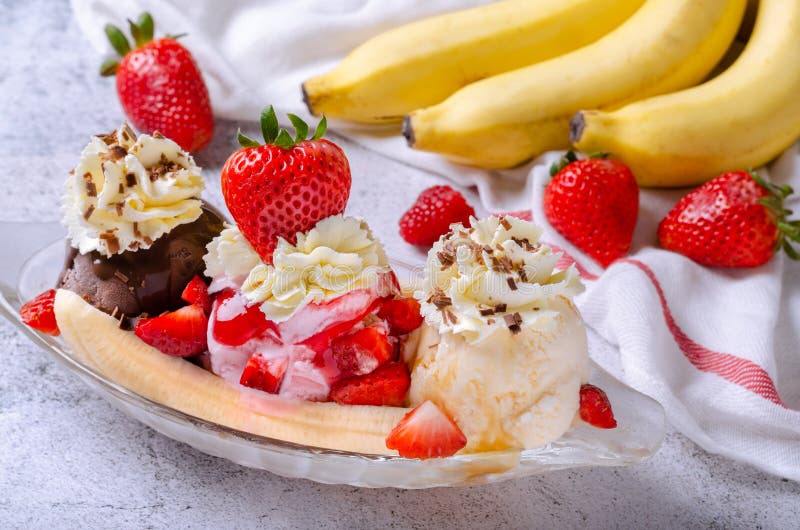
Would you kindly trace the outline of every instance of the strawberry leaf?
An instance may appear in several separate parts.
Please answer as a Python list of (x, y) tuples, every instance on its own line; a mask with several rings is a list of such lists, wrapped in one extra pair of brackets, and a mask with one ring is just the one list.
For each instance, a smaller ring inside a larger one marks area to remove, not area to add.
[(154, 35), (154, 22), (152, 16), (147, 12), (142, 12), (137, 19), (137, 24), (144, 43), (146, 43), (152, 40)]
[(298, 143), (305, 140), (307, 137), (309, 128), (307, 124), (299, 117), (293, 114), (286, 114), (294, 127), (296, 131), (296, 134), (294, 142)]
[(784, 239), (782, 245), (785, 252), (791, 259), (796, 260), (800, 260), (800, 255), (797, 251), (792, 245), (789, 240)]
[(113, 48), (119, 55), (124, 56), (131, 51), (130, 45), (127, 39), (121, 30), (117, 27), (111, 24), (106, 24), (104, 30)]
[(285, 129), (281, 129), (276, 139), (272, 143), (275, 145), (284, 149), (289, 149), (295, 145), (294, 140)]
[(119, 64), (117, 60), (113, 58), (106, 59), (101, 65), (100, 70), (100, 75), (105, 77), (112, 76), (116, 74)]
[(323, 137), (327, 129), (327, 120), (324, 114), (317, 126), (314, 134), (311, 140), (318, 140)]
[(252, 147), (257, 147), (262, 144), (257, 141), (253, 139), (248, 137), (241, 132), (239, 129), (237, 133), (237, 138), (240, 145), (245, 148)]
[(260, 121), (263, 138), (267, 144), (273, 144), (278, 136), (280, 130), (277, 118), (273, 106), (271, 105), (263, 110), (262, 111)]
[(563, 169), (568, 165), (578, 160), (576, 155), (573, 150), (569, 150), (557, 163), (553, 163), (550, 168), (550, 176), (553, 177), (559, 173)]

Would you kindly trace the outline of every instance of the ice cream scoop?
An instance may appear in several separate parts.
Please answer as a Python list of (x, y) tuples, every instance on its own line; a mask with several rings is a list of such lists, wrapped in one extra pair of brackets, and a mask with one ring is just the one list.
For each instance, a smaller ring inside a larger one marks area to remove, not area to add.
[(583, 289), (574, 268), (553, 270), (560, 256), (539, 242), (541, 231), (531, 223), (510, 217), (492, 217), (479, 221), (473, 218), (468, 228), (458, 224), (435, 244), (428, 256), (422, 289), (416, 292), (426, 320), (417, 354), (412, 366), (412, 382), (409, 395), (412, 406), (430, 400), (451, 416), (468, 438), (467, 452), (538, 447), (558, 438), (571, 426), (578, 410), (580, 385), (588, 381), (589, 367), (586, 335), (582, 320), (570, 299)]

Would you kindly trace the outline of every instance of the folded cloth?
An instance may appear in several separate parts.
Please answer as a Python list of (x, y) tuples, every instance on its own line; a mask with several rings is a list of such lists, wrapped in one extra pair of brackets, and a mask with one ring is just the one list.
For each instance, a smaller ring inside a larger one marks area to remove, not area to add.
[[(658, 249), (656, 234), (657, 223), (685, 191), (642, 191), (640, 213), (630, 258), (615, 262), (605, 271), (551, 228), (542, 212), (542, 191), (549, 177), (548, 168), (560, 153), (548, 153), (527, 165), (509, 171), (484, 171), (451, 164), (434, 155), (408, 150), (396, 127), (372, 128), (334, 124), (334, 129), (370, 149), (450, 179), (464, 186), (477, 185), (485, 210), (496, 212), (520, 211), (545, 227), (545, 239), (564, 251), (563, 263), (576, 263), (589, 288), (577, 301), (590, 329), (590, 349), (595, 360), (624, 381), (661, 401), (673, 426), (705, 449), (747, 462), (778, 475), (800, 481), (800, 301), (800, 265), (779, 256), (766, 265), (752, 270), (724, 270), (703, 267), (677, 254)], [(107, 21), (121, 26), (144, 10), (152, 12), (159, 30), (187, 34), (182, 40), (198, 61), (206, 79), (215, 113), (222, 118), (253, 120), (265, 104), (308, 117), (299, 87), (305, 79), (332, 69), (345, 54), (365, 40), (393, 26), (446, 11), (484, 4), (490, 0), (295, 0), (291, 2), (270, 0), (71, 0), (78, 23), (98, 52), (112, 52), (101, 29)], [(800, 188), (800, 151), (796, 145), (770, 168), (773, 180)]]

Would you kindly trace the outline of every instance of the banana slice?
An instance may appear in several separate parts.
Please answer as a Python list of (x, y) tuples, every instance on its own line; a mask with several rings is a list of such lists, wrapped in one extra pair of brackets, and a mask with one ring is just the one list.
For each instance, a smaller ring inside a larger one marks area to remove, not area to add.
[(93, 307), (75, 293), (63, 289), (57, 291), (54, 307), (59, 328), (63, 338), (75, 356), (82, 362), (116, 383), (142, 396), (195, 417), (247, 432), (311, 446), (370, 454), (392, 455), (396, 453), (385, 448), (385, 439), (391, 430), (410, 409), (397, 407), (341, 406), (335, 403), (320, 403), (288, 400), (234, 385), (183, 359), (168, 356), (141, 341), (132, 333), (120, 329), (115, 319)]

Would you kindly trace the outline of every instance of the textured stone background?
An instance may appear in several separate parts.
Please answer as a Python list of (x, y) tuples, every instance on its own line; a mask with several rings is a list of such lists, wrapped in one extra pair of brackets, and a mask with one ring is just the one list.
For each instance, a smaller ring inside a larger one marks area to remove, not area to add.
[[(369, 490), (286, 479), (208, 456), (160, 435), (114, 410), (3, 321), (0, 335), (0, 528), (122, 527), (302, 527), (325, 528), (433, 527), (518, 528), (543, 527), (738, 527), (795, 528), (800, 517), (800, 484), (772, 477), (745, 465), (707, 454), (678, 433), (669, 433), (661, 451), (646, 464), (630, 468), (566, 471), (489, 486), (425, 491)], [(85, 42), (71, 18), (68, 2), (0, 0), (0, 220), (58, 220), (60, 190), (66, 172), (73, 166), (90, 133), (111, 130), (123, 119), (111, 80), (102, 80), (96, 73), (100, 60)], [(354, 183), (350, 210), (367, 216), (379, 236), (396, 256), (414, 253), (396, 236), (395, 221), (420, 190), (438, 180), (342, 141), (353, 167)], [(220, 205), (217, 171), (232, 148), (236, 123), (220, 123), (213, 146), (197, 158), (209, 178), (208, 200)]]

